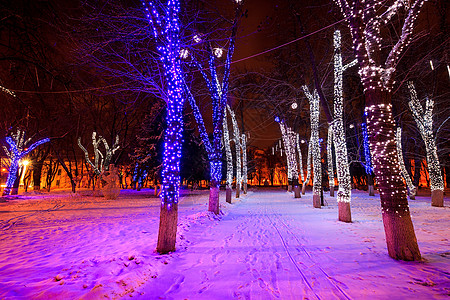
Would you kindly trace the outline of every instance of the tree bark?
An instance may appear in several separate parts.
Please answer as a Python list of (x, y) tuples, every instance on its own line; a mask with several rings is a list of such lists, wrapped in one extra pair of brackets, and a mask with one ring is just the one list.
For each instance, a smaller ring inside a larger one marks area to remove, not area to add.
[(374, 181), (373, 174), (367, 174), (368, 189), (369, 195), (370, 196), (375, 196), (374, 183)]
[(301, 189), (299, 185), (297, 184), (298, 185), (294, 185), (294, 198), (301, 198)]
[(442, 207), (444, 206), (443, 197), (443, 190), (432, 190), (432, 197), (431, 195), (432, 206), (438, 207)]
[(232, 198), (232, 189), (228, 187), (226, 189), (226, 202), (231, 204)]
[(373, 156), (373, 160), (374, 174), (379, 187), (380, 196), (386, 239), (389, 254), (393, 259), (408, 260), (420, 260), (421, 257), (410, 215), (407, 197), (406, 186), (402, 178), (399, 164), (395, 139), (394, 124), (391, 107), (391, 94), (386, 91), (382, 91), (378, 89), (370, 89), (365, 92), (367, 121), (370, 149)]
[(178, 203), (169, 204), (165, 203), (161, 205), (160, 217), (160, 221), (158, 238), (157, 247), (157, 253), (164, 254), (175, 251), (176, 235), (177, 230), (178, 210)]
[(338, 215), (339, 221), (346, 222), (352, 222), (351, 213), (351, 209), (350, 202), (339, 201), (338, 204)]
[(33, 190), (38, 191), (40, 190), (41, 181), (41, 177), (42, 173), (43, 163), (41, 162), (35, 162), (33, 165)]
[(209, 206), (208, 211), (212, 212), (216, 215), (220, 214), (219, 213), (219, 184), (217, 181), (213, 180), (211, 180), (210, 192), (209, 197)]

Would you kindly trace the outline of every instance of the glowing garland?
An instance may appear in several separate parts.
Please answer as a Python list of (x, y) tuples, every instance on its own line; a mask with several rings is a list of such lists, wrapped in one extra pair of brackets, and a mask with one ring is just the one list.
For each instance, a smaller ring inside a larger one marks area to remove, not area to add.
[[(245, 184), (243, 185), (247, 184), (247, 160), (246, 145), (247, 141), (246, 136), (245, 134), (242, 134), (241, 142), (242, 152), (242, 182)], [(246, 192), (244, 187), (244, 193)]]
[(280, 121), (279, 124), (280, 129), (282, 134), (283, 145), (285, 150), (287, 163), (287, 172), (288, 184), (290, 185), (292, 182), (292, 164), (289, 147), (290, 147), (289, 139), (287, 135), (286, 128), (286, 124), (285, 126), (284, 121)]
[(412, 82), (408, 82), (408, 89), (409, 87), (411, 101), (408, 103), (413, 114), (414, 120), (415, 120), (425, 144), (427, 156), (427, 162), (430, 180), (431, 190), (444, 190), (444, 186), (443, 179), (440, 168), (439, 159), (437, 153), (437, 149), (433, 133), (433, 111), (434, 101), (426, 96), (425, 111), (423, 109), (418, 99), (415, 88)]
[(6, 141), (9, 146), (9, 151), (7, 147), (3, 146), (5, 152), (10, 159), (10, 164), (8, 177), (6, 182), (6, 186), (3, 192), (3, 195), (9, 195), (17, 177), (17, 172), (19, 167), (19, 163), (23, 158), (40, 145), (50, 141), (50, 138), (45, 138), (38, 141), (27, 147), (26, 146), (31, 140), (31, 138), (25, 141), (25, 132), (17, 129), (17, 133), (12, 135), (12, 137), (6, 137)]
[[(400, 165), (398, 160), (397, 149), (394, 131), (388, 128), (394, 128), (394, 121), (392, 115), (392, 105), (380, 104), (371, 106), (364, 108), (367, 115), (368, 134), (372, 137), (383, 137), (383, 140), (380, 139), (370, 147), (373, 155), (373, 166), (376, 177), (380, 183), (379, 188), (382, 201), (382, 208), (383, 212), (395, 209), (395, 213), (399, 214), (409, 213), (409, 207), (407, 201), (401, 201), (400, 204), (392, 203), (384, 200), (386, 195), (390, 198), (395, 198), (406, 199), (406, 187), (403, 183), (403, 179), (401, 174)], [(382, 120), (380, 116), (386, 117)], [(385, 169), (391, 170), (387, 173)]]
[(303, 181), (304, 175), (303, 167), (302, 154), (300, 146), (300, 140), (298, 132), (296, 135), (296, 145), (298, 156), (298, 165), (300, 172), (300, 181)]
[(159, 3), (158, 9), (152, 1), (144, 1), (143, 3), (152, 33), (157, 45), (157, 50), (160, 56), (159, 59), (163, 66), (164, 72), (167, 109), (166, 123), (167, 127), (165, 134), (163, 160), (161, 201), (163, 206), (166, 202), (170, 210), (171, 203), (177, 203), (179, 198), (180, 178), (180, 168), (181, 148), (183, 125), (183, 113), (184, 102), (183, 91), (184, 89), (182, 76), (180, 50), (180, 26), (179, 22), (180, 0), (168, 0), (166, 4)]
[(336, 164), (336, 170), (339, 186), (337, 194), (337, 202), (351, 202), (351, 178), (349, 168), (347, 149), (343, 117), (343, 72), (347, 69), (357, 64), (357, 60), (356, 59), (344, 66), (342, 61), (341, 46), (341, 34), (339, 30), (334, 31), (334, 48), (335, 52), (334, 57), (334, 118), (332, 126), (333, 128), (333, 140), (335, 148)]
[[(394, 83), (393, 76), (401, 54), (412, 40), (412, 31), (416, 20), (423, 5), (426, 0), (407, 1), (403, 0), (397, 0), (390, 6), (386, 9), (380, 9), (386, 5), (385, 1), (375, 0), (349, 2), (344, 0), (333, 0), (339, 5), (344, 16), (349, 20), (354, 49), (360, 66), (359, 72), (365, 91), (377, 89), (384, 90), (390, 92)], [(386, 26), (400, 10), (401, 8), (405, 8), (407, 12), (400, 37), (390, 51), (383, 66), (378, 60), (380, 50), (383, 48), (381, 34), (381, 25)]]
[(0, 86), (0, 90), (12, 96), (12, 97), (16, 97), (16, 94), (12, 91), (2, 86)]
[(401, 170), (403, 176), (405, 180), (410, 193), (413, 197), (416, 193), (416, 189), (411, 180), (409, 173), (408, 173), (404, 163), (402, 147), (401, 139), (402, 135), (402, 131), (400, 127), (398, 127), (396, 133), (397, 152)]
[[(85, 158), (87, 163), (92, 167), (95, 174), (100, 176), (103, 170), (108, 170), (111, 159), (114, 154), (119, 148), (119, 136), (116, 136), (114, 143), (111, 148), (109, 146), (105, 138), (100, 135), (97, 141), (96, 132), (93, 132), (92, 137), (92, 143), (94, 150), (94, 163), (90, 159), (89, 154), (85, 147), (81, 143), (81, 137), (78, 138), (78, 144), (79, 146), (85, 154)], [(103, 143), (105, 150), (105, 156), (99, 149), (99, 143)], [(100, 163), (99, 162), (99, 157), (101, 158)]]
[(224, 113), (223, 126), (223, 132), (225, 149), (226, 155), (227, 165), (227, 169), (226, 184), (228, 189), (232, 189), (233, 175), (233, 168), (232, 155), (231, 151), (229, 133), (228, 128), (227, 113), (225, 109)]
[(307, 86), (303, 86), (303, 90), (310, 103), (310, 111), (311, 133), (310, 143), (311, 151), (314, 177), (313, 178), (313, 195), (320, 196), (321, 194), (322, 181), (321, 160), (320, 154), (319, 135), (319, 96), (316, 89), (313, 92), (313, 94), (310, 93)]
[(234, 112), (231, 109), (229, 105), (226, 105), (231, 117), (233, 126), (234, 133), (234, 137), (236, 157), (236, 192), (240, 191), (241, 187), (241, 155), (240, 134), (239, 128), (236, 120)]
[(369, 143), (369, 139), (367, 131), (367, 127), (365, 122), (364, 121), (361, 125), (362, 129), (363, 139), (363, 145), (364, 151), (365, 163), (363, 164), (367, 175), (373, 174), (373, 169), (371, 161), (371, 155)]
[(303, 187), (302, 191), (305, 188), (307, 183), (309, 182), (311, 174), (311, 164), (312, 154), (311, 143), (308, 143), (308, 147), (307, 152), (308, 150), (307, 157), (307, 169), (306, 176), (303, 182)]
[(329, 186), (330, 190), (334, 188), (334, 177), (333, 158), (332, 151), (333, 129), (331, 124), (328, 128), (327, 150), (328, 172), (329, 182)]

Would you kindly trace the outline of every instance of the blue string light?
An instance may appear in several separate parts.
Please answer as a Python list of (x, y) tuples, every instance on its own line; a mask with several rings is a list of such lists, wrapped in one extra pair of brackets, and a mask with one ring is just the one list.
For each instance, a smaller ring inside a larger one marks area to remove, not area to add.
[(8, 195), (13, 187), (15, 181), (17, 177), (17, 172), (19, 167), (19, 163), (21, 159), (22, 159), (37, 147), (40, 145), (50, 141), (50, 138), (45, 138), (34, 143), (24, 151), (21, 151), (28, 141), (26, 142), (23, 141), (25, 133), (18, 132), (16, 136), (16, 142), (10, 136), (6, 137), (6, 141), (9, 146), (10, 150), (6, 151), (8, 155), (11, 160), (10, 165), (8, 177), (6, 182), (6, 186), (3, 195)]
[(179, 198), (180, 178), (180, 170), (181, 148), (183, 125), (183, 115), (182, 115), (184, 103), (183, 91), (184, 87), (181, 68), (180, 47), (180, 26), (179, 21), (180, 1), (176, 0), (170, 0), (164, 5), (158, 2), (159, 6), (158, 8), (153, 1), (145, 1), (143, 2), (152, 32), (157, 44), (157, 50), (159, 54), (159, 59), (163, 65), (165, 82), (167, 110), (167, 126), (164, 143), (161, 199), (162, 205), (167, 204), (169, 209), (172, 204), (176, 204)]
[(371, 157), (369, 145), (369, 140), (367, 130), (367, 126), (365, 122), (364, 122), (360, 125), (362, 126), (363, 140), (364, 151), (365, 161), (364, 167), (366, 171), (367, 174), (373, 174), (373, 169), (371, 161)]

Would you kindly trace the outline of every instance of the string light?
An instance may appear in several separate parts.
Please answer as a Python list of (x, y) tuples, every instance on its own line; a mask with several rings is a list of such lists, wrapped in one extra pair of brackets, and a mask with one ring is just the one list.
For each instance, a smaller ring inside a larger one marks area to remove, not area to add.
[(333, 158), (332, 152), (333, 136), (333, 132), (332, 123), (328, 128), (327, 150), (328, 172), (329, 186), (330, 190), (334, 189), (334, 177)]
[(286, 125), (284, 121), (280, 121), (279, 124), (282, 135), (283, 143), (286, 155), (288, 174), (288, 185), (294, 185), (298, 184), (298, 175), (296, 158), (295, 151), (296, 137), (293, 131)]
[(14, 97), (16, 97), (16, 94), (12, 91), (2, 86), (0, 86), (0, 90)]
[(413, 116), (423, 140), (424, 141), (427, 155), (426, 157), (430, 180), (431, 191), (438, 190), (444, 191), (444, 185), (437, 153), (437, 149), (433, 132), (433, 119), (432, 121), (433, 113), (434, 101), (426, 96), (425, 101), (425, 111), (422, 107), (419, 100), (414, 86), (412, 82), (408, 82), (408, 86), (410, 93), (410, 97), (409, 106), (412, 112)]
[(294, 110), (297, 109), (298, 105), (295, 101), (294, 103), (291, 104), (291, 108)]
[(223, 49), (221, 48), (215, 48), (214, 51), (214, 55), (218, 58), (222, 57), (223, 53)]
[(351, 179), (349, 169), (346, 140), (344, 128), (343, 113), (343, 72), (357, 63), (357, 59), (344, 66), (342, 61), (341, 46), (341, 34), (339, 30), (336, 30), (333, 37), (335, 54), (334, 55), (334, 118), (332, 123), (333, 135), (333, 140), (335, 149), (336, 163), (336, 171), (339, 185), (337, 193), (337, 201), (349, 203), (351, 200)]
[(239, 192), (241, 188), (241, 155), (240, 134), (239, 128), (236, 120), (234, 112), (233, 112), (228, 104), (227, 103), (227, 108), (232, 120), (233, 127), (234, 133), (234, 137), (236, 156), (236, 193), (237, 197), (239, 196)]
[[(94, 162), (91, 161), (87, 150), (81, 143), (81, 137), (78, 138), (78, 144), (79, 146), (85, 154), (85, 159), (88, 164), (92, 167), (95, 174), (100, 176), (103, 170), (108, 170), (111, 159), (114, 154), (119, 148), (119, 136), (117, 136), (111, 148), (109, 146), (105, 138), (100, 135), (97, 141), (96, 132), (93, 132), (92, 137), (92, 143), (94, 150)], [(105, 155), (100, 151), (99, 146), (100, 143), (103, 143), (105, 150)], [(100, 157), (100, 162), (98, 161)]]
[(13, 187), (17, 177), (17, 173), (19, 166), (19, 162), (27, 155), (37, 147), (42, 144), (49, 142), (50, 140), (49, 138), (45, 138), (38, 141), (27, 147), (27, 145), (32, 139), (25, 140), (25, 132), (17, 129), (17, 133), (12, 135), (12, 137), (8, 136), (6, 137), (6, 141), (9, 146), (9, 150), (7, 147), (3, 146), (4, 151), (10, 159), (10, 163), (9, 172), (6, 183), (6, 186), (3, 192), (3, 196), (9, 195)]
[(185, 59), (189, 56), (189, 50), (187, 49), (181, 49), (180, 52), (180, 58)]
[(400, 127), (398, 127), (396, 133), (396, 138), (397, 148), (398, 158), (400, 165), (401, 170), (403, 177), (405, 180), (411, 196), (414, 196), (416, 193), (416, 189), (412, 182), (409, 174), (405, 166), (403, 156), (402, 145), (401, 141), (402, 131)]
[(244, 184), (244, 193), (246, 193), (247, 175), (247, 158), (246, 147), (247, 139), (245, 134), (242, 134), (241, 142), (242, 152), (242, 180)]
[(322, 178), (321, 163), (320, 153), (319, 136), (319, 96), (316, 90), (314, 88), (313, 94), (310, 93), (307, 86), (303, 86), (303, 90), (310, 103), (310, 111), (311, 133), (310, 143), (311, 151), (314, 177), (313, 178), (313, 196), (320, 197), (321, 193)]
[[(298, 156), (298, 165), (300, 172), (300, 181), (303, 181), (304, 175), (303, 167), (302, 154), (299, 139), (299, 135), (297, 132), (296, 137), (296, 145)], [(304, 140), (302, 140), (302, 143), (304, 143)]]
[[(383, 214), (390, 210), (395, 212), (399, 215), (409, 214), (409, 208), (406, 196), (406, 187), (403, 180), (398, 159), (397, 149), (394, 130), (394, 120), (392, 116), (392, 104), (378, 104), (366, 107), (365, 112), (367, 116), (367, 127), (368, 135), (374, 138), (375, 142), (371, 144), (371, 152), (373, 155), (373, 169), (376, 176), (380, 183), (379, 188), (381, 198)], [(387, 199), (395, 199), (395, 201), (390, 201)]]
[[(216, 62), (216, 57), (222, 57), (222, 48), (216, 48), (209, 52), (209, 76), (198, 62), (197, 66), (202, 75), (209, 90), (212, 101), (213, 139), (211, 144), (205, 128), (203, 118), (197, 106), (193, 96), (185, 83), (185, 89), (195, 118), (198, 125), (201, 136), (207, 152), (210, 164), (211, 192), (216, 191), (217, 193), (221, 181), (222, 171), (222, 140), (224, 122), (226, 122), (225, 113), (228, 90), (231, 59), (234, 51), (235, 30), (236, 22), (229, 40), (230, 42), (228, 52), (224, 67), (224, 71), (221, 84), (217, 71)], [(210, 201), (216, 197), (210, 197), (209, 210), (217, 214), (219, 213), (219, 205), (218, 201)], [(240, 140), (240, 135), (236, 137)]]
[(225, 149), (227, 164), (226, 189), (232, 189), (233, 173), (233, 166), (231, 149), (230, 142), (228, 127), (227, 114), (226, 110), (224, 111), (223, 128), (223, 132)]
[(169, 210), (172, 204), (177, 203), (179, 198), (181, 146), (183, 127), (183, 115), (184, 99), (183, 95), (184, 85), (182, 77), (180, 50), (180, 26), (179, 22), (180, 0), (169, 0), (164, 5), (160, 4), (159, 8), (156, 7), (153, 1), (144, 1), (143, 3), (153, 36), (156, 41), (159, 58), (164, 70), (167, 110), (166, 120), (167, 128), (165, 132), (163, 159), (162, 182), (162, 191), (160, 195), (162, 201), (162, 205), (166, 204)]
[(373, 169), (371, 161), (371, 156), (369, 143), (369, 139), (367, 131), (367, 127), (365, 122), (364, 121), (361, 125), (362, 129), (363, 139), (363, 146), (364, 150), (365, 164), (363, 164), (367, 175), (373, 174)]
[[(390, 92), (394, 83), (393, 76), (400, 57), (412, 39), (412, 31), (416, 20), (423, 5), (426, 0), (417, 0), (411, 3), (409, 1), (399, 0), (394, 1), (387, 9), (381, 9), (386, 3), (380, 0), (349, 3), (343, 0), (333, 0), (339, 5), (344, 16), (349, 20), (350, 30), (353, 40), (353, 47), (360, 65), (359, 72), (363, 85), (365, 91), (378, 89)], [(379, 53), (382, 48), (381, 26), (386, 26), (403, 7), (407, 10), (407, 15), (403, 24), (400, 37), (390, 51), (384, 64), (378, 61)]]

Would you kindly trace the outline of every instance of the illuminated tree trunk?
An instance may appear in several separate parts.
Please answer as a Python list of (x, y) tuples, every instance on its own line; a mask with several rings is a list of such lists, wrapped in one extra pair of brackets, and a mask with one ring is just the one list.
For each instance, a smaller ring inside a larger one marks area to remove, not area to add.
[(228, 104), (227, 106), (228, 112), (230, 113), (232, 121), (234, 134), (235, 147), (236, 157), (236, 198), (240, 198), (241, 182), (241, 155), (240, 134), (239, 128), (234, 113), (229, 106)]
[(247, 164), (246, 141), (247, 143), (245, 134), (242, 134), (241, 142), (242, 150), (242, 166), (243, 190), (244, 194), (247, 194), (247, 180), (248, 182), (247, 175)]
[[(285, 151), (288, 170), (288, 192), (292, 192), (293, 187), (298, 187), (298, 179), (297, 162), (295, 153), (296, 145), (296, 136), (292, 129), (287, 126), (284, 121), (280, 121), (279, 124), (282, 135), (283, 143)], [(299, 193), (295, 193), (295, 197), (298, 198)]]
[(408, 188), (408, 192), (410, 199), (415, 199), (416, 189), (411, 180), (411, 178), (409, 174), (406, 169), (403, 157), (402, 145), (401, 141), (402, 131), (400, 127), (398, 127), (396, 131), (396, 139), (398, 158), (402, 174), (405, 180), (406, 184)]
[(167, 129), (165, 130), (163, 160), (162, 183), (160, 196), (161, 200), (160, 222), (157, 246), (157, 252), (164, 254), (175, 250), (176, 237), (178, 214), (178, 206), (180, 179), (180, 165), (183, 124), (183, 114), (184, 99), (183, 95), (184, 85), (182, 78), (180, 51), (180, 21), (179, 17), (180, 5), (180, 0), (173, 0), (164, 4), (159, 2), (147, 1), (143, 1), (150, 27), (149, 31), (153, 34), (160, 57), (159, 59), (164, 71), (164, 80), (161, 84), (165, 91), (166, 111), (167, 112), (166, 121)]
[(227, 203), (231, 203), (232, 196), (232, 192), (233, 170), (232, 155), (231, 151), (229, 135), (226, 108), (224, 111), (223, 127), (223, 131), (225, 150), (226, 154), (227, 166), (226, 189), (226, 201)]
[(341, 50), (341, 35), (339, 30), (334, 31), (334, 48), (335, 52), (334, 57), (334, 103), (333, 136), (335, 149), (336, 163), (336, 170), (339, 188), (337, 193), (338, 211), (338, 220), (345, 222), (351, 222), (351, 179), (348, 160), (346, 140), (344, 128), (343, 113), (343, 71), (348, 68), (357, 63), (357, 61), (352, 62), (344, 66), (343, 64)]
[(410, 92), (411, 101), (408, 103), (412, 112), (418, 128), (425, 144), (426, 152), (427, 165), (429, 173), (430, 183), (432, 195), (432, 200), (431, 202), (432, 206), (443, 207), (443, 195), (444, 185), (439, 162), (435, 140), (433, 135), (432, 122), (434, 101), (432, 99), (426, 98), (426, 106), (424, 111), (418, 99), (416, 91), (412, 82), (409, 82), (408, 85)]
[(307, 183), (309, 182), (311, 173), (311, 145), (312, 144), (308, 143), (307, 164), (307, 171), (305, 180), (303, 181), (302, 190), (302, 194), (305, 194), (306, 186)]
[[(394, 126), (391, 109), (391, 92), (394, 81), (394, 75), (399, 61), (406, 48), (413, 38), (413, 28), (425, 0), (397, 1), (381, 1), (375, 0), (355, 1), (333, 0), (339, 5), (344, 16), (348, 21), (353, 43), (353, 47), (359, 66), (359, 72), (364, 89), (366, 104), (367, 125), (368, 129), (370, 148), (373, 158), (373, 165), (376, 181), (379, 186), (384, 227), (389, 255), (393, 258), (404, 260), (420, 260), (420, 254), (409, 211), (405, 185), (401, 177), (394, 134)], [(397, 39), (391, 39), (387, 45), (381, 36), (383, 26), (394, 30), (398, 30)]]
[(328, 129), (327, 149), (328, 172), (329, 182), (330, 196), (334, 198), (334, 171), (333, 164), (332, 145), (332, 140), (333, 132), (332, 125), (330, 125)]
[(312, 95), (304, 85), (303, 89), (309, 101), (310, 107), (311, 136), (310, 143), (313, 168), (313, 206), (316, 208), (321, 208), (322, 181), (322, 173), (320, 153), (319, 136), (319, 97), (316, 90), (314, 90)]
[(365, 92), (368, 134), (373, 160), (374, 173), (378, 183), (380, 194), (383, 222), (385, 230), (387, 246), (389, 254), (392, 258), (406, 260), (420, 260), (421, 257), (416, 238), (413, 225), (411, 220), (407, 198), (406, 187), (401, 176), (395, 139), (395, 129), (391, 107), (391, 94), (386, 91), (384, 92), (377, 89), (372, 89)]

